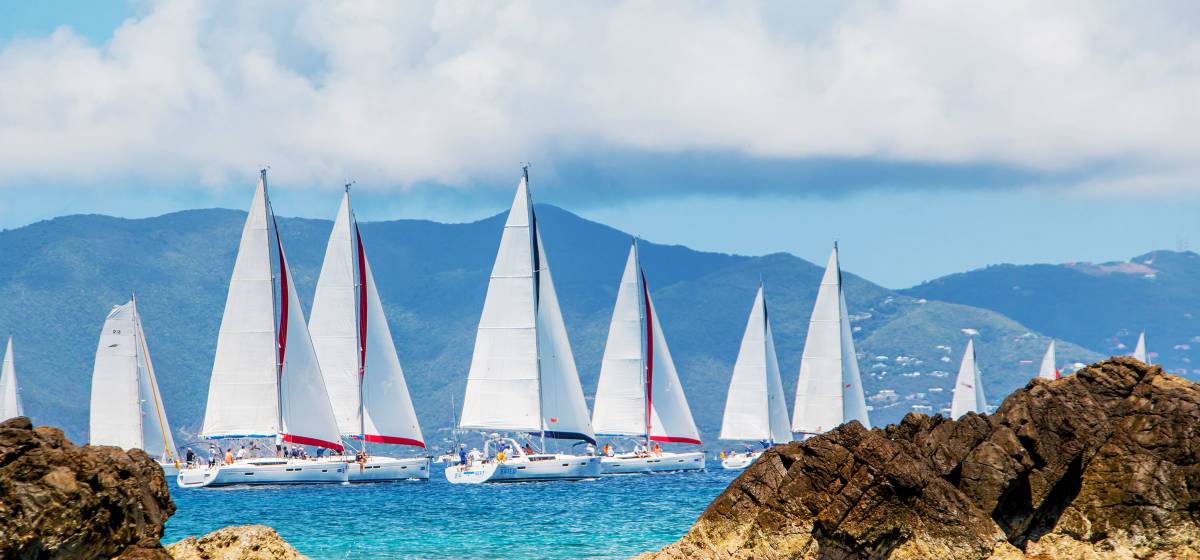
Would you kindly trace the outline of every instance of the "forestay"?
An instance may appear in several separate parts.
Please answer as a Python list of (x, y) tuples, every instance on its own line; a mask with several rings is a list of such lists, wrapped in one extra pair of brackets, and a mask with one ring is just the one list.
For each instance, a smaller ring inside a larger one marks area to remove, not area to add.
[(760, 283), (750, 314), (736, 361), (727, 395), (720, 438), (728, 440), (753, 440), (784, 443), (792, 439), (782, 384), (766, 305), (764, 289)]
[(828, 262), (814, 303), (800, 368), (792, 428), (794, 432), (820, 434), (850, 420), (858, 420), (866, 429), (871, 427), (865, 400), (843, 289), (837, 246), (835, 245)]
[(17, 381), (14, 363), (12, 336), (7, 341), (3, 359), (0, 363), (0, 421), (10, 418), (24, 415), (17, 388)]
[(986, 400), (982, 384), (980, 372), (977, 365), (973, 339), (969, 339), (960, 366), (952, 398), (951, 417), (956, 419), (969, 412), (986, 413)]

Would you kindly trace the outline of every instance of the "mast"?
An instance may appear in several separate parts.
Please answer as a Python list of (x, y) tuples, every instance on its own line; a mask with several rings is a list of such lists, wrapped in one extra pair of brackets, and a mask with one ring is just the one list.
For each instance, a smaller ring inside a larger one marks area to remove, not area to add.
[[(271, 282), (273, 314), (275, 318), (274, 330), (276, 349), (276, 377), (275, 381), (276, 397), (277, 421), (278, 430), (280, 434), (284, 431), (282, 387), (282, 375), (284, 346), (280, 343), (279, 330), (283, 320), (281, 309), (287, 304), (280, 301), (280, 294), (284, 289), (276, 290), (276, 277), (273, 269)], [(282, 252), (277, 225), (269, 197), (267, 178), (267, 169), (263, 167), (260, 171), (260, 179), (263, 185), (265, 208), (269, 217), (268, 228), (274, 232), (277, 250), (282, 260)], [(280, 282), (287, 283), (281, 266), (279, 277)], [(268, 251), (270, 244), (268, 238)]]
[(645, 277), (640, 264), (640, 256), (638, 249), (637, 238), (635, 237), (632, 243), (637, 275), (639, 324), (641, 332), (640, 344), (642, 349), (641, 360), (642, 385), (645, 405), (644, 411), (645, 443), (649, 448), (652, 428), (652, 361), (653, 355), (649, 311), (646, 305), (648, 289), (645, 282)]

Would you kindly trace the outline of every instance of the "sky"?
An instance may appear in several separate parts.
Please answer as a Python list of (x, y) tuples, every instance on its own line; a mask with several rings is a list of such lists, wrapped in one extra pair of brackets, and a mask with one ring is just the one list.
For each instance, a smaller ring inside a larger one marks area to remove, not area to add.
[(530, 2), (141, 1), (107, 2), (0, 2), (0, 227), (11, 228), (73, 212), (145, 217), (192, 207), (245, 207), (259, 168), (268, 165), (278, 214), (330, 218), (343, 183), (353, 180), (360, 220), (415, 218), (462, 222), (500, 213), (510, 199), (523, 162), (530, 162), (534, 198), (655, 241), (747, 255), (787, 251), (819, 263), (839, 240), (845, 268), (893, 289), (986, 264), (1122, 260), (1155, 249), (1185, 248), (1200, 237), (1200, 134), (1200, 34), (1200, 3), (1138, 3), (906, 1), (868, 2)]

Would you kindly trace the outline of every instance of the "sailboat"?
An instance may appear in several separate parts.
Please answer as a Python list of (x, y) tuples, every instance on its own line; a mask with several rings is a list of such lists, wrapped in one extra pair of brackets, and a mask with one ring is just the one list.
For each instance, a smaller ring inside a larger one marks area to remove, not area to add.
[(843, 287), (838, 248), (835, 243), (820, 284), (814, 304), (802, 357), (791, 429), (808, 437), (823, 433), (849, 421), (858, 420), (867, 430), (871, 427), (852, 334)]
[(1039, 373), (1039, 377), (1049, 380), (1060, 379), (1060, 372), (1056, 366), (1056, 359), (1055, 342), (1051, 340), (1041, 363)]
[(953, 392), (951, 410), (951, 419), (957, 419), (969, 412), (982, 414), (987, 412), (987, 406), (980, 371), (977, 365), (973, 339), (969, 339), (962, 359)]
[(17, 381), (14, 364), (12, 336), (8, 339), (3, 359), (0, 363), (0, 421), (24, 415), (23, 409), (18, 392)]
[(660, 324), (660, 319), (651, 299), (639, 258), (636, 238), (632, 244), (620, 284), (602, 362), (594, 406), (593, 425), (600, 436), (629, 438), (636, 442), (635, 450), (623, 452), (605, 452), (602, 462), (604, 474), (630, 474), (704, 469), (704, 451), (684, 452), (664, 452), (657, 443), (681, 443), (701, 445), (700, 436), (694, 422)]
[(109, 445), (128, 450), (138, 448), (155, 458), (163, 468), (165, 476), (176, 476), (181, 466), (157, 382), (135, 298), (125, 304), (113, 307), (106, 319), (100, 335), (95, 357), (90, 400), (89, 441), (91, 445)]
[(1144, 363), (1149, 364), (1146, 348), (1145, 335), (1144, 329), (1139, 335), (1132, 357)]
[[(276, 455), (282, 443), (319, 447), (339, 452), (343, 450), (336, 422), (267, 195), (267, 175), (263, 169), (243, 229), (218, 337), (201, 437), (218, 441), (275, 438)], [(243, 484), (346, 483), (347, 464), (280, 457), (258, 457), (212, 466), (196, 466), (181, 470), (176, 480), (181, 487), (205, 487)]]
[[(349, 190), (347, 185), (330, 235), (308, 325), (341, 436), (365, 443), (425, 448), (422, 435), (355, 217), (351, 209)], [(409, 479), (429, 479), (429, 457), (398, 458), (368, 455), (364, 461), (349, 466), (349, 482), (364, 482)], [(352, 456), (333, 460), (354, 460)]]
[(547, 451), (546, 439), (595, 444), (595, 439), (540, 234), (528, 185), (528, 171), (525, 167), (507, 219), (483, 304), (458, 428), (486, 433), (482, 451), (474, 449), (470, 461), (446, 467), (445, 476), (452, 483), (515, 482), (596, 478), (600, 473), (600, 459), (593, 455), (576, 455)]
[[(792, 436), (774, 342), (768, 315), (764, 289), (760, 283), (748, 320), (728, 390), (720, 436), (722, 440), (757, 441), (767, 446), (792, 441)], [(761, 455), (763, 450), (747, 450), (741, 453), (733, 451), (722, 459), (722, 466), (727, 469), (745, 469)]]

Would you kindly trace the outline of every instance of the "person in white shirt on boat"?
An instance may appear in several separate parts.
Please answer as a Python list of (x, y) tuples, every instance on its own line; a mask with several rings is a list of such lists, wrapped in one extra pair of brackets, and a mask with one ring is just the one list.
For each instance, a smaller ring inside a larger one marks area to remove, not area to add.
[(483, 453), (476, 448), (472, 448), (468, 455), (468, 464), (472, 465), (485, 459)]
[(236, 455), (236, 459), (239, 461), (245, 460), (247, 456), (247, 451), (245, 446), (243, 444), (239, 450)]

